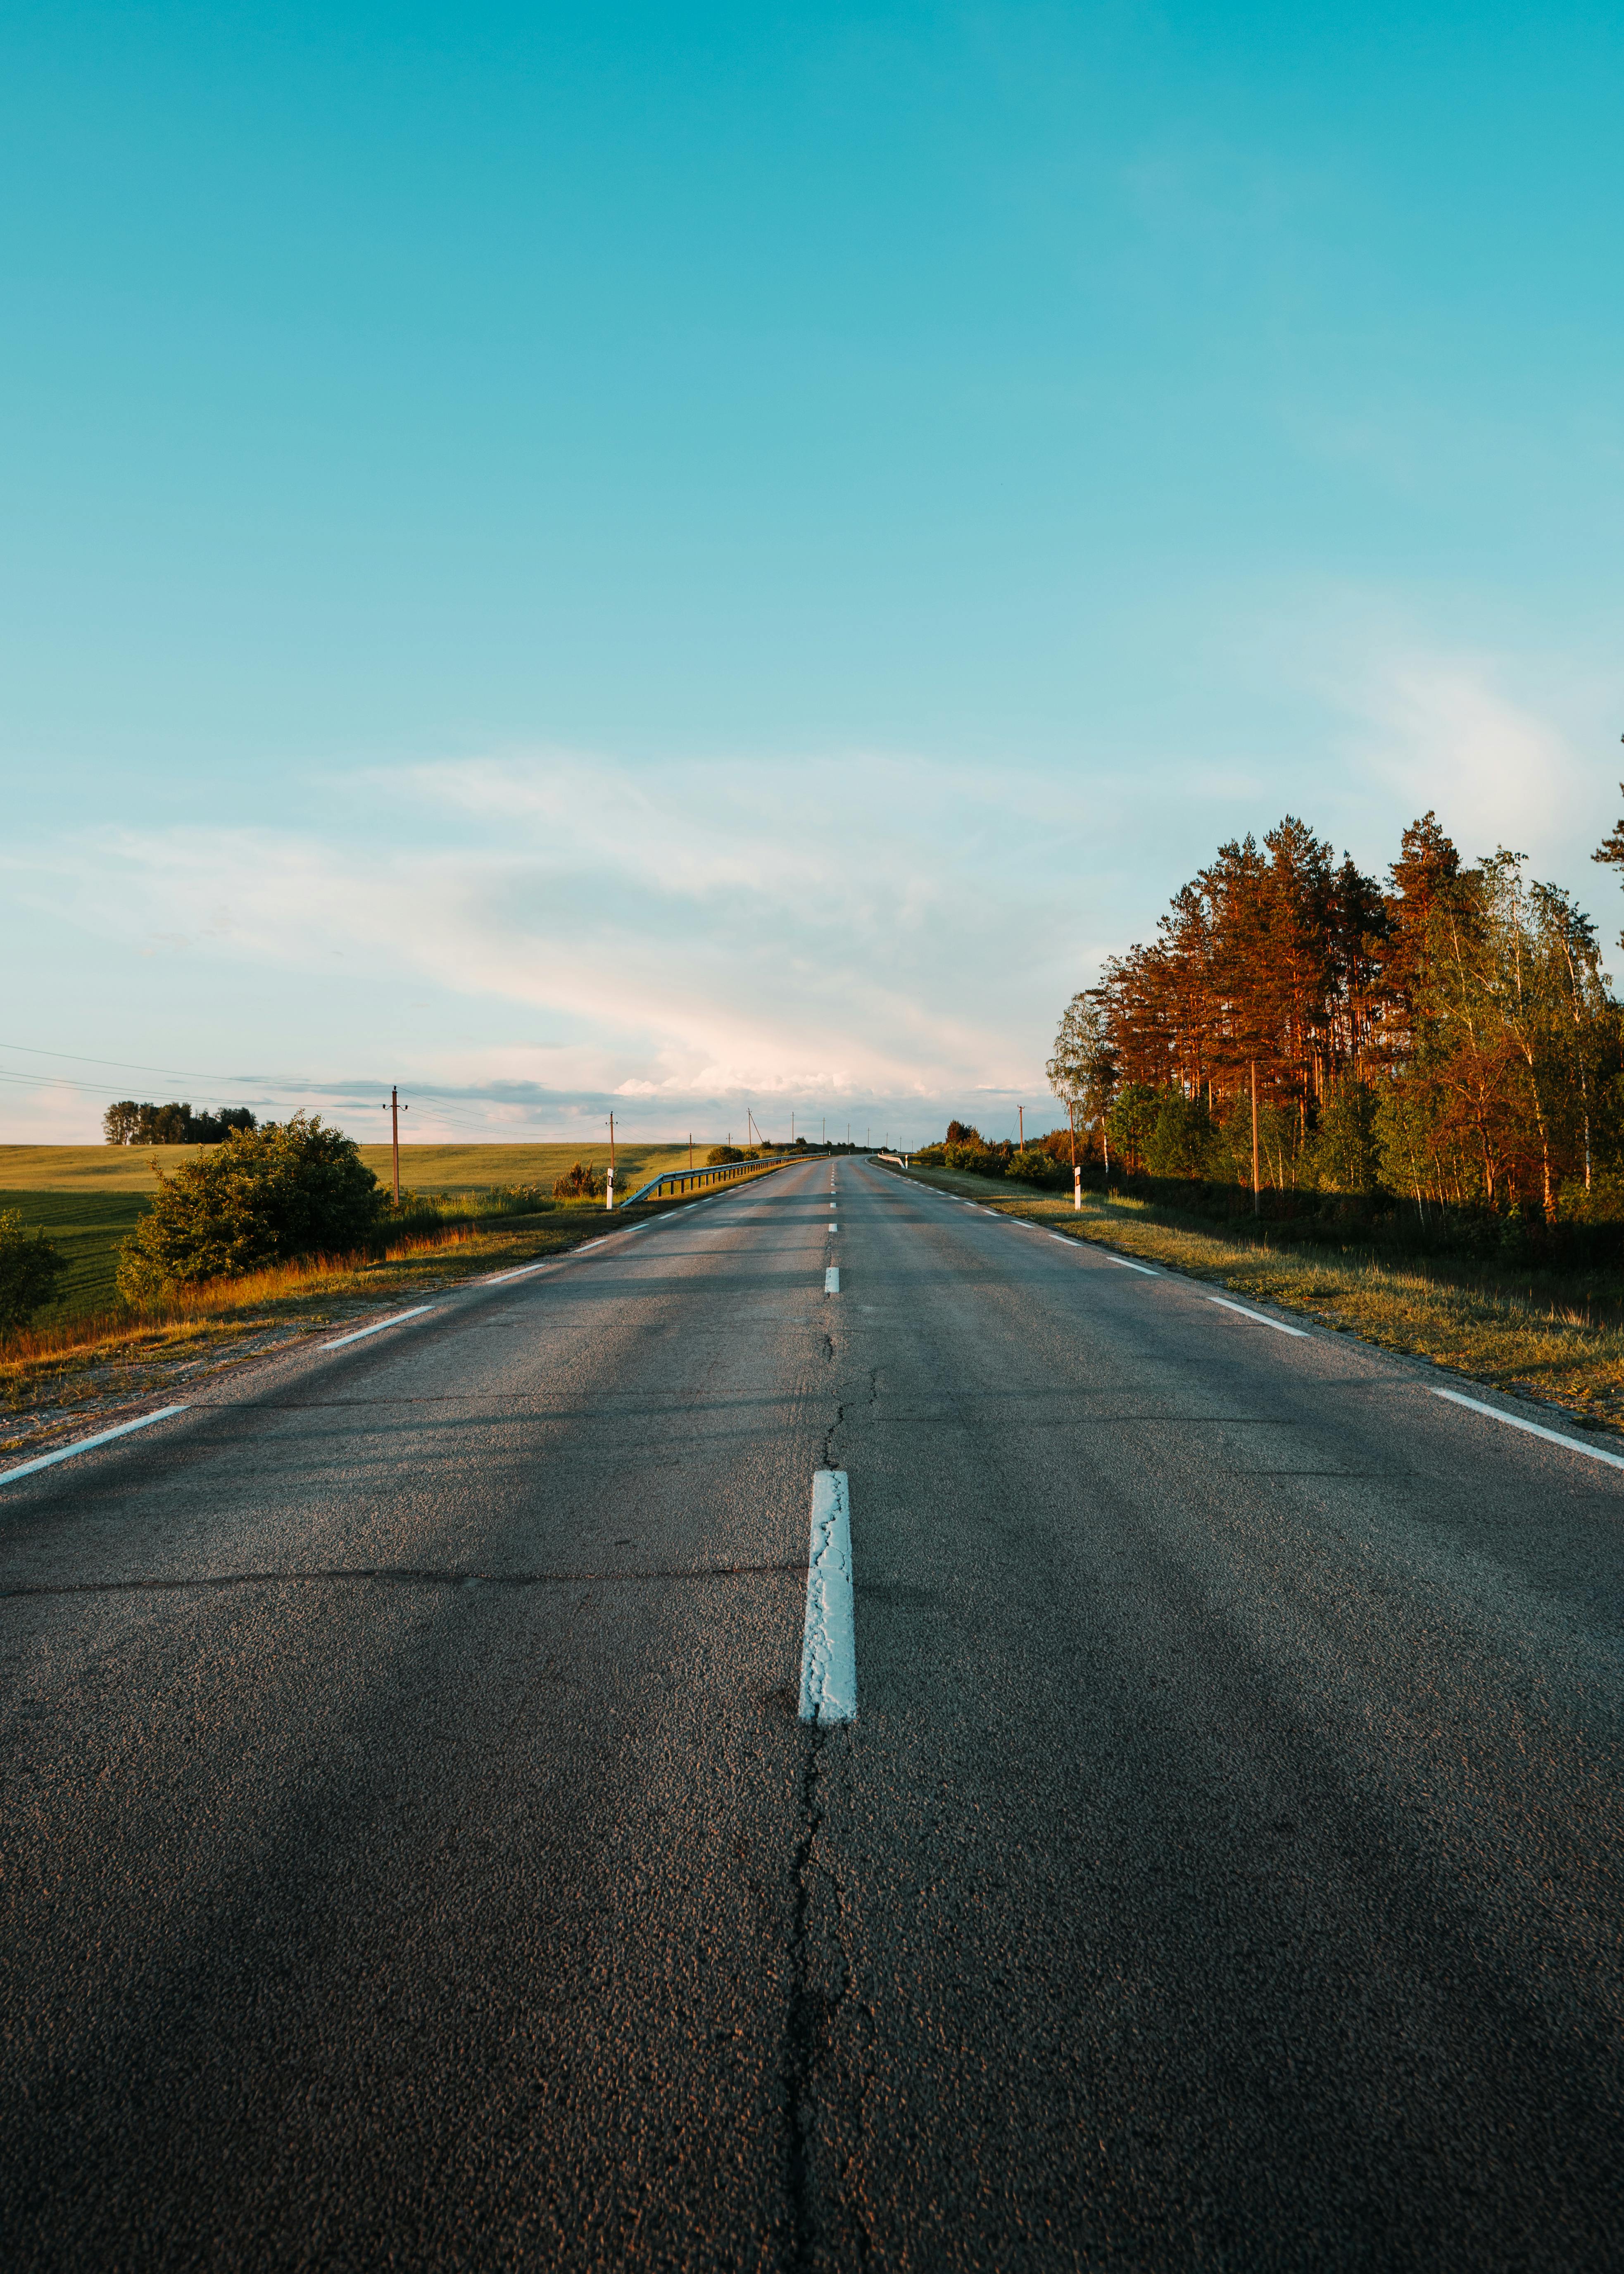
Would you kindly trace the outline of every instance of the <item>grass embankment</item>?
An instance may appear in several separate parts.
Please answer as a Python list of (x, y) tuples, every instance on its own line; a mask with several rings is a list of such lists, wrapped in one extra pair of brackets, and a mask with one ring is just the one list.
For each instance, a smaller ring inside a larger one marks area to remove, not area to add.
[[(0, 1419), (0, 1452), (49, 1438), (53, 1427), (92, 1401), (120, 1400), (258, 1353), (267, 1348), (484, 1273), (561, 1254), (590, 1240), (685, 1203), (646, 1203), (607, 1216), (601, 1202), (553, 1202), (532, 1213), (475, 1214), (440, 1225), (412, 1226), (380, 1257), (320, 1258), (202, 1287), (135, 1310), (111, 1300), (111, 1266), (106, 1271), (110, 1300), (102, 1307), (39, 1317), (0, 1343), (0, 1410), (16, 1418), (11, 1429)], [(96, 1198), (81, 1191), (61, 1195), (65, 1221)], [(130, 1209), (125, 1229), (145, 1201), (141, 1193), (107, 1195)], [(118, 1242), (110, 1224), (92, 1224), (111, 1257)], [(569, 1160), (585, 1156), (571, 1148), (553, 1148)], [(494, 1154), (508, 1148), (461, 1148)]]
[(1017, 1184), (931, 1168), (899, 1172), (1011, 1214), (1042, 1221), (1046, 1227), (1168, 1266), (1251, 1299), (1305, 1314), (1323, 1328), (1353, 1333), (1380, 1347), (1432, 1361), (1491, 1386), (1557, 1405), (1592, 1427), (1624, 1430), (1624, 1334), (1618, 1288), (1571, 1287), (1553, 1274), (1538, 1276), (1462, 1263), (1395, 1265), (1351, 1249), (1294, 1246), (1270, 1249), (1266, 1231), (1255, 1242), (1215, 1233), (1207, 1226), (1181, 1222), (1175, 1212), (1131, 1198), (1085, 1193), (1082, 1212), (1074, 1213), (1069, 1198)]

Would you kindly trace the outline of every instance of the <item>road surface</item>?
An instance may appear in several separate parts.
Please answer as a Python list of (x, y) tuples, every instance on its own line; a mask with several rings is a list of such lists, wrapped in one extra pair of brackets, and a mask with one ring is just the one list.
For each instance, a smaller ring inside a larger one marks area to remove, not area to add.
[[(1285, 1334), (1210, 1293), (842, 1160), (791, 1170), (524, 1276), (453, 1290), (383, 1333), (268, 1362), (147, 1430), (0, 1487), (5, 1969), (0, 2247), (8, 2267), (1595, 2269), (1620, 2263), (1620, 1696), (1624, 1473), (1432, 1394), (1439, 1376), (1330, 1333)], [(814, 1479), (846, 1479), (854, 1578), (855, 1720), (800, 1719)]]

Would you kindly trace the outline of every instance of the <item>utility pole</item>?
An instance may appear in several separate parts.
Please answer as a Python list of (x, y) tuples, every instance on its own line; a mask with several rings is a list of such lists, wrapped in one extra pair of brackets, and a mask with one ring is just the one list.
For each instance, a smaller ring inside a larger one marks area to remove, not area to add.
[(394, 1205), (398, 1211), (400, 1204), (399, 1119), (400, 1113), (410, 1109), (398, 1102), (398, 1088), (392, 1085), (391, 1098), (388, 1106), (380, 1109), (390, 1111), (392, 1122), (393, 1193)]
[(1254, 1203), (1254, 1216), (1260, 1213), (1259, 1130), (1255, 1058), (1250, 1063), (1252, 1155), (1252, 1172)]
[(794, 1111), (792, 1108), (792, 1133), (791, 1144), (793, 1148), (795, 1140), (794, 1124), (795, 1120)]
[(1019, 1118), (1019, 1141), (1020, 1149), (1024, 1150), (1025, 1142), (1024, 1138), (1024, 1105), (1017, 1107)]
[(689, 1170), (692, 1171), (694, 1164), (692, 1135), (690, 1131), (688, 1139), (688, 1147), (689, 1156)]
[(1076, 1102), (1072, 1099), (1069, 1103), (1071, 1164), (1073, 1169), (1073, 1197), (1074, 1211), (1081, 1211), (1080, 1171), (1077, 1157), (1076, 1132)]
[(612, 1210), (614, 1204), (615, 1153), (613, 1118), (612, 1111), (609, 1118), (610, 1148), (610, 1161), (606, 1185), (605, 1210)]

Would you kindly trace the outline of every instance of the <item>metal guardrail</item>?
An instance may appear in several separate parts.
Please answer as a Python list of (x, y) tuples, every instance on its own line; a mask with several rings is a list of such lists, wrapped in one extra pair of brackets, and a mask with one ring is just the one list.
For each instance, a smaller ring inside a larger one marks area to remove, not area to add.
[(665, 1171), (617, 1205), (627, 1208), (666, 1186), (673, 1188), (671, 1196), (691, 1190), (700, 1190), (765, 1173), (778, 1167), (824, 1157), (821, 1151), (790, 1151), (764, 1160), (758, 1157), (729, 1163)]

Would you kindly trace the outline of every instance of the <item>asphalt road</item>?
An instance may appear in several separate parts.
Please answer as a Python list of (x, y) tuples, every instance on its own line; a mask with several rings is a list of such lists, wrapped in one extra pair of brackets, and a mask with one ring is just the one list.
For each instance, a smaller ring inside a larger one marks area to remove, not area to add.
[[(384, 1334), (267, 1364), (148, 1431), (0, 1487), (5, 1961), (0, 2249), (6, 2267), (1585, 2269), (1620, 2263), (1620, 1697), (1624, 1474), (1435, 1397), (1428, 1373), (1326, 1332), (1289, 1337), (1156, 1276), (844, 1162), (794, 1170), (508, 1284), (458, 1289)], [(798, 1719), (813, 1474), (849, 1479), (859, 1711), (846, 1725)]]

